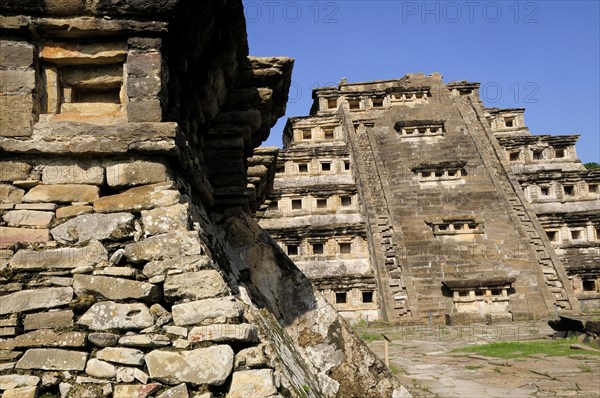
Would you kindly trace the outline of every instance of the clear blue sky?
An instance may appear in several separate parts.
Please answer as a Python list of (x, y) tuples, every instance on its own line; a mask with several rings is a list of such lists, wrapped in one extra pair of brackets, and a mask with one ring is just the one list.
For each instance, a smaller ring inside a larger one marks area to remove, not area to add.
[(582, 134), (577, 146), (579, 157), (585, 162), (600, 161), (600, 1), (440, 1), (434, 2), (412, 1), (250, 1), (244, 0), (250, 53), (257, 56), (288, 56), (296, 59), (286, 117), (280, 120), (265, 145), (281, 146), (281, 133), (287, 117), (308, 114), (312, 102), (311, 93), (313, 87), (336, 84), (344, 76), (351, 82), (399, 78), (411, 72), (441, 72), (446, 82), (461, 80), (482, 82), (482, 98), (486, 106), (526, 108), (526, 122), (533, 134)]

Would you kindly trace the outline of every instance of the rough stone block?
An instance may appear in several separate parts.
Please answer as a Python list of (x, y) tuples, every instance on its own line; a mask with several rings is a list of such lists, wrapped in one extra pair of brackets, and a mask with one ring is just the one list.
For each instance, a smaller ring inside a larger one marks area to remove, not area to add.
[(267, 359), (264, 353), (262, 345), (255, 347), (251, 347), (241, 350), (236, 354), (234, 364), (234, 369), (239, 370), (251, 368), (262, 368), (267, 366)]
[(21, 359), (17, 362), (16, 367), (18, 369), (30, 369), (53, 370), (69, 370), (84, 371), (88, 355), (86, 352), (82, 352), (58, 349), (28, 349)]
[(10, 211), (3, 215), (3, 220), (10, 226), (24, 226), (43, 227), (47, 227), (52, 220), (54, 216), (53, 212), (36, 211), (26, 210), (14, 210)]
[(45, 184), (80, 184), (101, 185), (104, 181), (104, 168), (99, 166), (76, 164), (69, 165), (49, 165), (44, 168), (42, 172), (42, 182)]
[(59, 287), (55, 288), (45, 288), (33, 290), (25, 290), (3, 296), (0, 297), (0, 315), (15, 313), (45, 308), (52, 308), (69, 304), (73, 296), (73, 289), (70, 287)]
[(38, 376), (26, 375), (10, 374), (8, 375), (0, 375), (0, 390), (6, 390), (11, 389), (28, 386), (37, 386), (41, 379)]
[(121, 240), (133, 236), (134, 230), (134, 216), (129, 213), (115, 213), (111, 214), (88, 214), (80, 215), (54, 228), (50, 231), (54, 239), (61, 243), (86, 243), (92, 240), (104, 241), (105, 240)]
[(196, 349), (191, 351), (173, 352), (158, 350), (154, 350), (146, 355), (146, 364), (151, 378), (163, 381), (170, 384), (187, 383), (194, 385), (210, 384), (211, 385), (222, 385), (230, 374), (233, 367), (233, 351), (229, 345), (218, 345), (212, 347)]
[(42, 329), (20, 335), (14, 338), (15, 348), (47, 347), (76, 348), (85, 346), (86, 342), (86, 336), (84, 333), (76, 332), (68, 332), (60, 333), (50, 329)]
[(189, 256), (182, 256), (160, 261), (151, 261), (144, 266), (143, 272), (147, 277), (151, 277), (164, 274), (170, 271), (179, 271), (188, 272), (197, 271), (209, 268), (214, 268), (214, 264), (208, 255), (191, 255)]
[(146, 99), (133, 102), (128, 102), (126, 106), (127, 119), (129, 123), (144, 122), (158, 122), (162, 121), (162, 105), (159, 99)]
[(119, 88), (123, 80), (123, 66), (118, 64), (114, 65), (94, 65), (93, 67), (83, 68), (63, 68), (60, 74), (61, 80), (65, 86), (74, 86), (84, 88), (93, 88), (97, 87), (110, 88)]
[(53, 249), (38, 251), (24, 249), (17, 252), (10, 262), (10, 267), (14, 270), (24, 270), (33, 271), (55, 269), (73, 269), (88, 266), (93, 266), (100, 262), (108, 260), (108, 253), (100, 243), (93, 242), (88, 245), (80, 248), (72, 247), (57, 249)]
[(8, 184), (0, 184), (0, 203), (20, 203), (26, 191), (23, 190)]
[(37, 398), (37, 386), (28, 386), (26, 387), (21, 387), (13, 389), (6, 390), (2, 396), (2, 398)]
[(165, 391), (156, 397), (159, 398), (189, 398), (189, 396), (187, 386), (185, 383), (183, 383), (176, 386)]
[(125, 43), (97, 43), (89, 44), (48, 42), (44, 45), (40, 52), (40, 58), (61, 65), (77, 65), (93, 63), (98, 64), (109, 64), (124, 61), (127, 53), (127, 49)]
[(75, 292), (78, 296), (89, 295), (98, 296), (110, 300), (127, 300), (129, 299), (147, 301), (155, 301), (160, 299), (160, 290), (158, 286), (149, 283), (134, 281), (126, 279), (103, 276), (75, 275), (74, 279), (73, 288)]
[(116, 376), (117, 368), (113, 365), (107, 362), (94, 358), (93, 358), (88, 361), (86, 365), (85, 372), (89, 375), (93, 377), (102, 378), (112, 378)]
[(125, 187), (142, 185), (159, 183), (167, 181), (169, 178), (168, 170), (164, 164), (155, 162), (138, 161), (134, 162), (120, 163), (106, 167), (106, 177), (108, 185), (114, 187)]
[(144, 329), (154, 325), (154, 319), (149, 310), (144, 304), (120, 304), (110, 301), (96, 303), (81, 317), (77, 323), (86, 326), (91, 330), (130, 329)]
[(95, 345), (99, 347), (107, 347), (114, 346), (118, 343), (119, 335), (111, 333), (95, 332), (97, 333), (90, 333), (88, 336), (88, 341)]
[(156, 51), (149, 51), (145, 52), (130, 52), (127, 59), (127, 71), (129, 76), (141, 76), (156, 75), (160, 74), (162, 65), (162, 58), (160, 52)]
[(31, 136), (34, 118), (33, 113), (34, 106), (32, 94), (23, 94), (21, 95), (0, 95), (0, 115), (3, 115), (0, 119), (0, 137), (24, 137)]
[(96, 353), (96, 358), (109, 362), (121, 364), (125, 365), (140, 366), (144, 365), (144, 353), (137, 349), (118, 347), (108, 347), (101, 350)]
[(0, 249), (3, 249), (11, 247), (17, 243), (35, 243), (46, 242), (50, 240), (49, 229), (33, 229), (10, 227), (0, 227)]
[(183, 299), (198, 300), (209, 298), (227, 296), (230, 292), (229, 288), (222, 275), (217, 270), (201, 270), (203, 271), (191, 272), (167, 276), (164, 285), (164, 291), (165, 299), (172, 302)]
[(0, 92), (5, 95), (10, 94), (30, 94), (35, 87), (35, 71), (32, 69), (28, 70), (0, 70)]
[(27, 179), (32, 168), (30, 164), (24, 162), (16, 161), (2, 161), (0, 164), (0, 181), (8, 181), (25, 180)]
[(198, 233), (194, 231), (179, 231), (175, 232), (154, 236), (139, 242), (132, 243), (125, 246), (125, 256), (129, 261), (136, 262), (161, 260), (186, 255), (198, 255), (203, 254), (203, 248)]
[(150, 96), (157, 96), (161, 93), (162, 85), (160, 76), (156, 75), (143, 76), (145, 77), (130, 76), (127, 80), (126, 88), (127, 96), (130, 98), (136, 98)]
[(237, 322), (242, 314), (242, 309), (238, 303), (229, 298), (213, 299), (208, 299), (174, 305), (172, 308), (172, 313), (174, 322), (176, 326), (199, 325), (205, 325), (219, 323), (233, 323)]
[(203, 326), (195, 327), (189, 332), (188, 339), (191, 343), (195, 343), (207, 341), (218, 342), (239, 342), (250, 343), (258, 341), (258, 332), (255, 326), (251, 324), (214, 324)]
[(142, 211), (142, 221), (146, 235), (156, 235), (175, 231), (176, 230), (187, 230), (189, 226), (188, 219), (188, 204), (179, 204), (168, 207), (162, 207), (151, 210)]
[(233, 398), (261, 397), (265, 397), (277, 394), (277, 389), (274, 383), (273, 370), (269, 369), (259, 369), (255, 370), (248, 370), (235, 372), (233, 373), (231, 386), (227, 396)]
[(132, 188), (120, 194), (102, 197), (94, 202), (94, 211), (102, 213), (149, 210), (156, 207), (171, 206), (178, 203), (181, 195), (178, 191), (171, 190), (172, 183), (162, 183)]
[(159, 389), (160, 389), (161, 385), (157, 383), (150, 383), (152, 384), (140, 385), (115, 385), (114, 387), (113, 398), (146, 398)]
[(79, 205), (75, 206), (67, 206), (56, 209), (56, 218), (68, 218), (83, 214), (93, 213), (93, 207), (84, 205), (80, 206)]
[(63, 311), (55, 311), (39, 313), (27, 314), (24, 320), (24, 330), (26, 331), (40, 329), (64, 329), (73, 326), (73, 319), (74, 315), (71, 310), (65, 310)]
[(3, 48), (0, 52), (0, 65), (9, 68), (26, 68), (33, 65), (34, 49), (33, 45), (24, 41), (0, 40), (0, 48)]
[(23, 198), (23, 202), (46, 202), (67, 203), (76, 202), (91, 203), (99, 198), (99, 187), (91, 185), (67, 184), (57, 184), (55, 185), (39, 185), (31, 189)]

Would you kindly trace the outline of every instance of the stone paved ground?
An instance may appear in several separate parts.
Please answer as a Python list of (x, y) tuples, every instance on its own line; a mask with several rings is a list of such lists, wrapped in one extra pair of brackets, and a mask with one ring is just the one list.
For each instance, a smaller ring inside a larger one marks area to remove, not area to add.
[[(393, 341), (389, 343), (390, 367), (415, 398), (426, 397), (509, 397), (513, 398), (528, 397), (559, 397), (563, 396), (600, 397), (600, 357), (577, 350), (569, 357), (548, 357), (544, 355), (534, 355), (526, 358), (504, 359), (485, 357), (473, 354), (451, 352), (455, 349), (473, 344), (497, 341), (547, 339), (553, 332), (544, 321), (496, 325), (446, 326), (406, 326), (357, 328), (358, 335), (366, 333), (373, 335), (383, 333)], [(369, 343), (370, 348), (380, 357), (384, 358), (384, 344), (382, 340), (376, 340)]]

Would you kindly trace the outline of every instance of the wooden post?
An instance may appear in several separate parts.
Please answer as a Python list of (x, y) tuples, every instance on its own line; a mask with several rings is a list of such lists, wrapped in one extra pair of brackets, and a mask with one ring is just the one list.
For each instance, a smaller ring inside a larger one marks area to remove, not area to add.
[(386, 335), (382, 334), (382, 336), (384, 340), (384, 360), (385, 364), (389, 369), (389, 342), (391, 342), (391, 341)]

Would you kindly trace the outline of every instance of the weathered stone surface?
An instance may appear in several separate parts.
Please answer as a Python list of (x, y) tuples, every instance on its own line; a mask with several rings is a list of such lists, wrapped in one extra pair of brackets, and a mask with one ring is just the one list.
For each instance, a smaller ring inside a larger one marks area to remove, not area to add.
[(108, 88), (118, 88), (121, 84), (123, 80), (123, 67), (120, 65), (116, 65), (94, 65), (93, 67), (83, 68), (64, 68), (61, 72), (61, 79), (63, 83), (68, 86), (74, 86), (82, 88), (94, 88), (100, 86)]
[(17, 243), (38, 243), (50, 241), (49, 229), (32, 229), (12, 227), (0, 227), (0, 249), (3, 249), (11, 247)]
[(12, 204), (21, 202), (24, 195), (25, 191), (12, 185), (6, 184), (0, 184), (0, 203), (10, 203)]
[(0, 46), (2, 50), (0, 53), (0, 65), (7, 67), (18, 67), (25, 68), (30, 66), (33, 64), (34, 46), (26, 41), (18, 40), (0, 40)]
[(142, 221), (146, 235), (156, 235), (171, 232), (178, 230), (188, 230), (188, 204), (179, 204), (174, 206), (157, 208), (152, 210), (142, 211)]
[(256, 370), (252, 370), (238, 371), (233, 373), (232, 381), (228, 396), (232, 398), (263, 397), (268, 397), (277, 393), (277, 389), (274, 383), (273, 374), (273, 370), (269, 369), (258, 369)]
[(23, 180), (27, 179), (32, 168), (30, 164), (24, 162), (18, 161), (0, 161), (0, 181), (8, 181), (10, 182), (18, 180)]
[(201, 326), (192, 328), (188, 336), (188, 340), (192, 343), (196, 343), (205, 341), (224, 342), (242, 342), (249, 343), (258, 341), (258, 332), (255, 326), (251, 324), (213, 324), (211, 325)]
[(26, 387), (21, 387), (5, 391), (1, 398), (37, 398), (37, 386), (28, 386)]
[(106, 172), (107, 182), (109, 186), (116, 187), (126, 187), (159, 183), (167, 181), (169, 177), (166, 166), (161, 163), (140, 161), (135, 162), (121, 163), (106, 167)]
[(157, 383), (151, 383), (153, 384), (141, 385), (116, 385), (114, 388), (113, 398), (145, 398), (159, 389), (161, 385)]
[(47, 347), (77, 348), (85, 346), (86, 342), (86, 336), (84, 333), (76, 332), (59, 332), (49, 329), (42, 329), (20, 335), (14, 338), (15, 348)]
[(68, 43), (55, 43), (51, 42), (45, 44), (40, 51), (40, 58), (61, 65), (78, 65), (91, 63), (100, 64), (110, 64), (125, 60), (127, 50), (124, 43), (96, 43), (90, 44)]
[(96, 333), (90, 333), (88, 336), (88, 340), (93, 344), (99, 347), (107, 347), (114, 346), (118, 343), (119, 335), (111, 333), (106, 333), (98, 332)]
[(9, 94), (24, 94), (31, 93), (35, 86), (35, 70), (0, 70), (0, 90), (4, 95)]
[(212, 347), (196, 349), (191, 351), (173, 352), (159, 350), (155, 350), (146, 355), (146, 364), (151, 378), (163, 381), (169, 384), (188, 383), (195, 385), (207, 384), (216, 385), (222, 385), (231, 372), (233, 365), (233, 350), (228, 345), (217, 345)]
[(148, 210), (157, 207), (170, 206), (178, 203), (181, 195), (178, 191), (170, 189), (173, 185), (170, 183), (159, 183), (150, 185), (132, 188), (120, 194), (102, 197), (94, 202), (94, 211), (102, 213)]
[(135, 268), (127, 267), (104, 267), (106, 268), (99, 269), (94, 271), (94, 275), (99, 275), (130, 278), (135, 278), (137, 273)]
[(96, 353), (96, 358), (109, 362), (122, 364), (127, 365), (140, 366), (144, 364), (144, 353), (141, 351), (136, 349), (119, 347), (108, 347), (101, 350)]
[(11, 374), (8, 375), (0, 375), (0, 390), (5, 390), (12, 389), (20, 387), (29, 386), (37, 386), (41, 379), (37, 376), (27, 375)]
[(85, 367), (88, 353), (82, 352), (58, 349), (51, 348), (47, 349), (36, 348), (27, 350), (21, 359), (17, 363), (16, 368), (21, 369), (61, 370), (72, 370), (83, 371)]
[(67, 206), (56, 209), (56, 218), (64, 218), (73, 217), (82, 214), (93, 213), (93, 206), (80, 205), (82, 206)]
[(53, 311), (40, 313), (26, 314), (24, 321), (24, 329), (25, 331), (41, 329), (60, 329), (70, 327), (73, 325), (73, 319), (74, 315), (71, 310), (66, 310), (62, 311)]
[(23, 202), (52, 202), (61, 203), (80, 202), (91, 203), (99, 198), (99, 190), (98, 186), (78, 184), (57, 184), (55, 185), (39, 185), (31, 189), (23, 198)]
[(24, 226), (43, 227), (47, 227), (50, 223), (54, 217), (54, 213), (50, 212), (41, 211), (23, 210), (14, 210), (10, 211), (3, 215), (3, 220), (10, 226)]
[(251, 347), (241, 350), (236, 354), (234, 362), (234, 369), (239, 370), (257, 368), (263, 368), (267, 366), (267, 360), (262, 346), (255, 347)]
[(0, 136), (5, 137), (24, 137), (31, 136), (32, 132), (33, 118), (33, 112), (34, 106), (32, 94), (22, 94), (20, 95), (4, 95), (0, 96), (0, 115), (3, 115), (0, 119)]
[(115, 213), (113, 214), (84, 214), (76, 217), (50, 230), (53, 238), (59, 242), (64, 243), (75, 243), (73, 242), (85, 243), (91, 240), (119, 240), (131, 237), (135, 228), (133, 224), (134, 214), (126, 213)]
[(179, 231), (175, 232), (154, 236), (139, 242), (128, 244), (125, 248), (125, 256), (129, 261), (136, 262), (162, 260), (183, 255), (198, 255), (203, 254), (203, 248), (198, 233), (194, 231)]
[(70, 287), (59, 287), (55, 288), (45, 288), (33, 290), (25, 290), (3, 296), (0, 297), (0, 315), (27, 311), (44, 308), (52, 308), (69, 304), (73, 296), (73, 289)]
[(53, 203), (20, 203), (15, 205), (15, 210), (26, 210), (47, 211), (54, 211), (57, 207), (57, 205)]
[(80, 184), (101, 185), (104, 181), (104, 169), (103, 167), (91, 164), (88, 165), (75, 163), (70, 165), (49, 165), (45, 167), (42, 172), (42, 182), (45, 184)]
[(108, 259), (108, 253), (100, 243), (93, 242), (86, 246), (79, 248), (70, 248), (52, 249), (40, 251), (28, 250), (24, 249), (17, 252), (10, 262), (10, 267), (14, 270), (22, 271), (23, 270), (32, 271), (58, 269), (73, 269), (86, 266), (93, 266)]
[(174, 301), (182, 299), (197, 300), (208, 298), (220, 297), (228, 295), (230, 291), (228, 286), (220, 272), (215, 270), (203, 270), (195, 272), (186, 272), (181, 274), (171, 275), (167, 275), (163, 286), (165, 298), (170, 301)]
[(198, 325), (204, 325), (218, 323), (230, 323), (238, 320), (242, 313), (242, 309), (238, 303), (229, 298), (216, 299), (212, 298), (192, 302), (174, 305), (172, 308), (172, 313), (174, 322), (177, 326)]
[(188, 256), (183, 256), (157, 261), (148, 262), (144, 267), (143, 272), (147, 277), (152, 277), (157, 275), (161, 275), (170, 271), (177, 271), (186, 272), (197, 271), (209, 268), (214, 268), (214, 264), (208, 255), (190, 255)]
[(117, 368), (113, 365), (107, 362), (94, 358), (93, 358), (88, 361), (86, 365), (85, 372), (89, 375), (93, 377), (104, 378), (111, 378), (116, 376)]
[(159, 99), (147, 99), (143, 100), (131, 101), (126, 104), (127, 119), (129, 123), (146, 122), (160, 122), (162, 119), (162, 105)]
[(124, 336), (119, 339), (119, 345), (127, 347), (162, 347), (170, 345), (171, 343), (170, 339), (166, 336), (159, 334), (148, 333), (150, 334), (142, 334), (138, 335)]
[(109, 300), (123, 300), (132, 299), (146, 301), (154, 301), (160, 299), (160, 290), (158, 286), (149, 283), (134, 281), (126, 279), (103, 276), (77, 275), (74, 278), (73, 289), (78, 296), (87, 295), (99, 296)]
[(154, 319), (147, 307), (143, 304), (120, 304), (110, 301), (96, 303), (79, 319), (78, 324), (84, 325), (93, 330), (128, 329), (143, 329), (154, 325)]
[(183, 383), (169, 389), (157, 396), (157, 398), (189, 398), (188, 390), (186, 385), (187, 384)]

